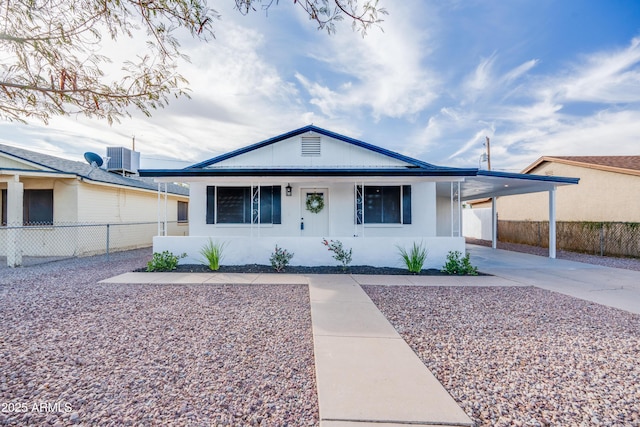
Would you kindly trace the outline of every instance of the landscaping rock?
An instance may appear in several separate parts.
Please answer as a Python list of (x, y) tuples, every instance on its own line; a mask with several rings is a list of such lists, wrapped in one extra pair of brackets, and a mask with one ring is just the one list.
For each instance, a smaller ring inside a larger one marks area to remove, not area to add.
[[(111, 255), (109, 263), (105, 257), (91, 257), (11, 270), (0, 276), (0, 374), (0, 402), (25, 402), (28, 406), (26, 412), (2, 414), (2, 425), (153, 425), (290, 426), (319, 424), (308, 287), (299, 285), (154, 285), (98, 284), (100, 280), (145, 266), (152, 253), (149, 249)], [(44, 410), (32, 411), (33, 404), (44, 404)]]
[(365, 291), (432, 372), (478, 426), (546, 426), (593, 425), (624, 426), (637, 425), (640, 418), (640, 316), (560, 294), (532, 287), (501, 288), (493, 287), (403, 287), (365, 286)]

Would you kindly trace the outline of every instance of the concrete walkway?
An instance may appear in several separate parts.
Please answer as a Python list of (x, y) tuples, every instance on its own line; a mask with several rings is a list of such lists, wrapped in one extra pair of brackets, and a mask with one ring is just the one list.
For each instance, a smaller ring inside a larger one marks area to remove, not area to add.
[(450, 426), (471, 426), (472, 422), (373, 303), (353, 277), (345, 275), (309, 275), (309, 281), (317, 382), (321, 427), (401, 426), (406, 424), (421, 426), (445, 425)]
[(640, 272), (604, 267), (513, 252), (472, 245), (468, 245), (472, 263), (493, 276), (467, 277), (416, 276), (318, 275), (197, 273), (128, 273), (103, 281), (103, 283), (214, 284), (300, 284), (309, 286), (321, 427), (396, 427), (409, 425), (418, 426), (469, 426), (473, 423), (424, 365), (367, 296), (360, 285), (469, 286), (534, 286), (640, 314)]

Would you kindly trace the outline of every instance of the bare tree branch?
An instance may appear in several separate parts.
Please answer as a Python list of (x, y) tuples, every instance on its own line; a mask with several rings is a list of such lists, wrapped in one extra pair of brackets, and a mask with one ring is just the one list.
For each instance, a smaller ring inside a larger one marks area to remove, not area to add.
[[(219, 16), (215, 11), (208, 8), (205, 0), (0, 0), (0, 117), (7, 120), (25, 122), (27, 118), (38, 118), (46, 123), (54, 115), (83, 114), (90, 117), (105, 118), (110, 124), (129, 114), (128, 108), (133, 107), (147, 115), (154, 109), (164, 107), (171, 97), (188, 96), (187, 81), (177, 71), (178, 59), (189, 60), (181, 51), (175, 34), (179, 30), (187, 30), (192, 37), (204, 41), (214, 38), (213, 26)], [(344, 15), (353, 21), (353, 26), (364, 35), (371, 26), (380, 24), (379, 15), (387, 14), (384, 9), (378, 7), (377, 0), (368, 0), (361, 6), (354, 0), (292, 0), (309, 14), (310, 18), (329, 33), (335, 32), (334, 22), (341, 21)], [(146, 56), (122, 64), (123, 77), (119, 80), (111, 80), (105, 76), (105, 69), (112, 59), (98, 54), (104, 34), (115, 40), (137, 36), (141, 33), (146, 34), (149, 51)], [(255, 4), (259, 2), (263, 10), (268, 10), (277, 0), (236, 0), (236, 7), (243, 15), (256, 10)]]

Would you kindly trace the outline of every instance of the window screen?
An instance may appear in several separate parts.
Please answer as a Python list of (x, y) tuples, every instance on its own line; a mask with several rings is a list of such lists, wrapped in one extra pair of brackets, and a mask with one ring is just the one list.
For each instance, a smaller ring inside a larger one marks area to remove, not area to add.
[(221, 187), (207, 186), (207, 211), (206, 216), (207, 224), (249, 224), (253, 223), (272, 224), (281, 224), (281, 186), (260, 186), (258, 194), (257, 187)]
[(24, 225), (49, 225), (53, 224), (53, 190), (24, 190), (23, 201), (23, 221)]
[(356, 192), (357, 196), (356, 205), (356, 220), (358, 224), (362, 224), (364, 215), (364, 223), (369, 224), (411, 224), (411, 186), (406, 186), (364, 186), (364, 192), (361, 186), (357, 186)]

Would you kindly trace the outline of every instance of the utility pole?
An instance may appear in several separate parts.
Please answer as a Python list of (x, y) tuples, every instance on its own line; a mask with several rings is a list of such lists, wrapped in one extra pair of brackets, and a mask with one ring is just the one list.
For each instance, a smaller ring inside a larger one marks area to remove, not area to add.
[(490, 144), (490, 139), (487, 135), (486, 137), (486, 144), (487, 162), (488, 163), (487, 166), (488, 170), (491, 170)]

